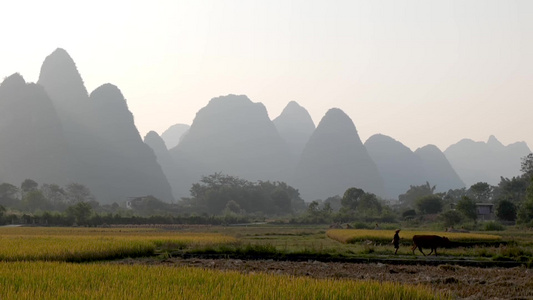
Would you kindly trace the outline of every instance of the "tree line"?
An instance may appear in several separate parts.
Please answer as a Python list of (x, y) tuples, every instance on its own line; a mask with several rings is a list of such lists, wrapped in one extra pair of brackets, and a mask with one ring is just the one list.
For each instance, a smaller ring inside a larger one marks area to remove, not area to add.
[(533, 153), (521, 160), (521, 175), (509, 179), (503, 177), (496, 187), (481, 181), (467, 188), (455, 189), (442, 193), (435, 193), (436, 187), (427, 182), (421, 185), (411, 185), (405, 193), (400, 195), (397, 202), (387, 201), (356, 187), (349, 188), (340, 195), (334, 195), (324, 200), (319, 199), (306, 204), (301, 198), (297, 189), (283, 182), (259, 181), (253, 182), (234, 176), (219, 173), (203, 176), (198, 183), (193, 184), (190, 190), (190, 197), (183, 198), (176, 203), (166, 203), (150, 195), (126, 199), (110, 204), (101, 205), (85, 185), (78, 183), (71, 183), (65, 186), (54, 184), (40, 184), (28, 178), (18, 186), (7, 183), (0, 183), (0, 223), (14, 223), (60, 225), (84, 225), (93, 226), (109, 224), (177, 224), (181, 222), (187, 224), (222, 224), (239, 223), (276, 218), (293, 223), (341, 223), (356, 222), (365, 223), (422, 222), (435, 217), (446, 227), (477, 221), (478, 215), (477, 208), (480, 203), (494, 204), (496, 218), (501, 221), (533, 227)]

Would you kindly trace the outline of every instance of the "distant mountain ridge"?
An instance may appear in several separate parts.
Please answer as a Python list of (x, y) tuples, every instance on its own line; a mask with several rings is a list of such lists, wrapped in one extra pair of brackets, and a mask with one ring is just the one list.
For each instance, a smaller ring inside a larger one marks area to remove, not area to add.
[(63, 134), (63, 127), (52, 102), (46, 93), (43, 87), (32, 83), (26, 83), (21, 74), (13, 74), (5, 79), (0, 85), (0, 182), (7, 182), (17, 185), (29, 177), (40, 182), (65, 184), (69, 175), (68, 162), (64, 157), (68, 157), (68, 146)]
[[(298, 163), (292, 163), (282, 171), (273, 168), (271, 174), (277, 180), (286, 180), (299, 191), (306, 201), (325, 198), (343, 193), (347, 187), (359, 187), (388, 199), (397, 199), (398, 195), (406, 192), (411, 185), (419, 185), (428, 182), (436, 187), (436, 192), (445, 192), (451, 189), (468, 187), (472, 184), (467, 184), (451, 164), (445, 154), (433, 145), (424, 146), (413, 152), (400, 142), (380, 134), (374, 135), (362, 144), (352, 121), (340, 109), (331, 109), (326, 115), (307, 140), (301, 154), (295, 156), (296, 151), (292, 148), (291, 157), (298, 159)], [(251, 101), (243, 96), (228, 95), (224, 97), (214, 98), (216, 105), (211, 103), (199, 112), (203, 120), (193, 127), (205, 127), (201, 123), (209, 123), (210, 114), (224, 120), (203, 129), (203, 139), (193, 133), (193, 138), (197, 140), (208, 140), (217, 137), (219, 142), (200, 147), (198, 151), (184, 151), (178, 147), (171, 150), (178, 169), (196, 170), (195, 179), (189, 178), (185, 180), (186, 184), (176, 186), (175, 190), (182, 191), (175, 196), (182, 197), (187, 194), (192, 183), (197, 182), (201, 176), (211, 172), (227, 170), (237, 173), (227, 166), (216, 167), (215, 160), (228, 162), (235, 159), (222, 158), (219, 152), (198, 154), (206, 149), (224, 149), (223, 153), (240, 153), (243, 141), (237, 143), (231, 142), (235, 137), (221, 138), (229, 132), (237, 134), (245, 127), (252, 128), (250, 119), (239, 115), (245, 111), (239, 112), (234, 97), (241, 98), (242, 103)], [(304, 144), (305, 135), (309, 133), (312, 122), (306, 110), (295, 102), (291, 101), (280, 115), (272, 121), (278, 132), (289, 145), (293, 141), (288, 137), (300, 134), (296, 128), (303, 123), (307, 123), (300, 132), (305, 132), (299, 138), (299, 145)], [(508, 161), (518, 164), (520, 159), (528, 150), (526, 143), (516, 143), (505, 147), (493, 137), (488, 142), (493, 149), (514, 149), (523, 154), (512, 154)], [(239, 176), (253, 181), (257, 176), (252, 178), (240, 171)], [(366, 182), (368, 173), (374, 179)], [(267, 123), (264, 112), (260, 118)], [(177, 171), (172, 177), (185, 172)], [(360, 172), (365, 173), (365, 179), (361, 178)], [(502, 174), (501, 169), (497, 169), (496, 173)], [(208, 115), (201, 111), (210, 110)], [(257, 136), (257, 132), (247, 134)], [(220, 129), (226, 133), (219, 133)], [(351, 149), (344, 153), (345, 149)]]
[(322, 119), (306, 145), (296, 169), (293, 184), (299, 189), (303, 199), (309, 201), (343, 194), (345, 190), (351, 187), (357, 187), (383, 197), (385, 193), (383, 180), (377, 168), (360, 139), (352, 120), (341, 109), (333, 108), (328, 111)]
[[(0, 168), (0, 179), (18, 185), (25, 179), (32, 179), (41, 184), (48, 183), (65, 184), (75, 182), (86, 185), (101, 203), (122, 202), (133, 196), (153, 195), (164, 201), (173, 201), (170, 186), (150, 147), (144, 144), (135, 126), (132, 115), (120, 90), (111, 84), (105, 84), (96, 89), (89, 96), (74, 62), (65, 50), (57, 49), (46, 58), (41, 68), (38, 84), (25, 84), (20, 74), (3, 81), (0, 105), (6, 104), (6, 113), (18, 115), (19, 122), (25, 123), (17, 125), (14, 119), (6, 117), (0, 125), (0, 134), (5, 133), (1, 147), (14, 147), (0, 152), (0, 162), (9, 163), (9, 168)], [(24, 155), (23, 160), (16, 157), (20, 155)], [(19, 106), (22, 111), (11, 104)]]
[[(427, 145), (413, 152), (399, 141), (380, 134), (374, 135), (362, 144), (353, 120), (338, 108), (330, 109), (316, 127), (306, 109), (294, 101), (289, 102), (278, 118), (270, 120), (264, 104), (253, 102), (245, 95), (228, 95), (214, 98), (198, 112), (191, 126), (179, 124), (170, 128), (161, 135), (150, 131), (143, 140), (135, 125), (133, 116), (120, 89), (109, 83), (103, 84), (89, 94), (72, 58), (62, 49), (57, 49), (44, 60), (38, 83), (26, 83), (21, 74), (14, 74), (4, 79), (0, 86), (0, 182), (8, 182), (16, 185), (29, 178), (41, 184), (48, 183), (66, 184), (76, 182), (86, 185), (101, 203), (121, 202), (131, 197), (152, 195), (166, 202), (189, 196), (190, 189), (202, 176), (220, 172), (252, 181), (263, 180), (284, 181), (298, 189), (305, 200), (310, 201), (343, 194), (348, 187), (358, 187), (387, 199), (395, 198), (413, 185), (428, 183), (437, 186), (437, 191), (466, 187), (481, 181), (497, 186), (501, 176), (510, 177), (520, 175), (520, 158), (532, 152), (525, 142), (518, 142), (505, 146), (492, 135), (486, 143), (465, 139), (449, 147), (443, 152), (433, 145)], [(173, 146), (168, 146), (164, 138), (172, 139)]]
[(310, 115), (306, 109), (294, 101), (290, 101), (279, 116), (273, 120), (273, 122), (282, 138), (283, 138), (289, 147), (289, 149), (294, 157), (299, 157), (312, 134), (315, 129), (315, 125)]
[(418, 149), (414, 152), (400, 142), (390, 137), (381, 134), (377, 134), (372, 136), (365, 142), (365, 146), (378, 167), (380, 173), (384, 178), (387, 198), (396, 199), (399, 195), (404, 193), (409, 189), (411, 185), (421, 185), (427, 182), (436, 186), (436, 192), (445, 192), (451, 189), (461, 188), (465, 186), (460, 178), (453, 169), (441, 151), (435, 145), (428, 145)]
[(178, 145), (170, 150), (171, 155), (183, 174), (186, 174), (183, 182), (175, 183), (174, 190), (183, 195), (187, 195), (192, 184), (198, 182), (202, 176), (220, 172), (253, 181), (260, 180), (269, 180), (286, 181), (290, 160), (289, 149), (269, 118), (265, 106), (260, 103), (254, 103), (244, 95), (228, 95), (211, 99), (210, 103), (198, 112), (187, 134)]
[(464, 139), (455, 144), (448, 147), (444, 152), (445, 156), (468, 187), (478, 182), (486, 182), (492, 185), (498, 185), (501, 176), (509, 178), (520, 175), (520, 158), (528, 155), (531, 151), (525, 142), (518, 142), (505, 146), (491, 135), (486, 142), (476, 142), (470, 139)]
[(390, 137), (381, 134), (377, 134), (370, 137), (364, 144), (369, 154), (377, 166), (380, 173), (384, 180), (386, 195), (389, 198), (397, 198), (400, 194), (404, 193), (409, 189), (410, 185), (417, 185), (424, 184), (427, 180), (428, 176), (422, 160), (407, 147)]
[(440, 149), (433, 145), (426, 145), (426, 146), (419, 148), (414, 152), (422, 161), (426, 170), (427, 177), (427, 181), (436, 187), (435, 192), (446, 192), (451, 189), (456, 189), (466, 187), (465, 184)]
[(186, 134), (190, 127), (189, 125), (183, 124), (175, 124), (170, 127), (162, 133), (160, 137), (163, 139), (166, 145), (167, 149), (171, 149), (178, 145), (181, 140), (185, 134)]

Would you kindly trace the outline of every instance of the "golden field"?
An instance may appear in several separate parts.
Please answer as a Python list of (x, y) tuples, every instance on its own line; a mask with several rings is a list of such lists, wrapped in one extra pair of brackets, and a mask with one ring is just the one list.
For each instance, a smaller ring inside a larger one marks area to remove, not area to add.
[(237, 242), (236, 238), (215, 233), (190, 233), (144, 228), (137, 229), (99, 228), (56, 228), (34, 227), (1, 227), (0, 232), (0, 261), (42, 260), (49, 261), (81, 261), (129, 257), (134, 257), (153, 254), (156, 248), (163, 245), (170, 245), (174, 247), (180, 247), (198, 245), (224, 244)]
[(227, 271), (206, 270), (197, 268), (137, 265), (101, 264), (77, 264), (58, 262), (5, 262), (0, 264), (0, 294), (3, 299), (445, 299), (449, 298), (432, 291), (428, 287), (404, 285), (397, 283), (381, 283), (373, 281), (359, 281), (324, 279), (318, 279), (259, 273), (249, 274)]

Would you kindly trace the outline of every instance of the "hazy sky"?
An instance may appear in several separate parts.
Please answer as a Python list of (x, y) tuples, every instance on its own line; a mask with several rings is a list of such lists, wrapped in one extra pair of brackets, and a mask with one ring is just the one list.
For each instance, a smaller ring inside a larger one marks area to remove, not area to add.
[(5, 77), (19, 71), (29, 83), (37, 81), (43, 59), (58, 47), (66, 49), (76, 63), (89, 92), (106, 82), (116, 84), (125, 96), (142, 137), (150, 130), (161, 133), (174, 123), (191, 124), (197, 111), (206, 105), (211, 98), (228, 94), (246, 94), (251, 100), (265, 105), (272, 119), (278, 116), (289, 101), (294, 100), (307, 109), (317, 124), (329, 108), (339, 107), (353, 119), (363, 142), (373, 134), (382, 133), (402, 142), (413, 150), (427, 144), (435, 144), (442, 150), (464, 138), (485, 142), (492, 133), (504, 144), (525, 140), (533, 149), (533, 1), (489, 0), (421, 1), (335, 1), (289, 0), (241, 1), (99, 1), (11, 1), (2, 2), (0, 13), (0, 76)]

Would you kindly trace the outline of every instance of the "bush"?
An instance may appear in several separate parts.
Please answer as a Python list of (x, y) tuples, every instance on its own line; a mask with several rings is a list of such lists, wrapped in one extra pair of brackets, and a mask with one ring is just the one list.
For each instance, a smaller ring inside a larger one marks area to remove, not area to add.
[(484, 225), (484, 230), (487, 231), (501, 231), (505, 230), (505, 228), (501, 223), (493, 221), (489, 221), (491, 222), (486, 222)]
[(440, 216), (440, 218), (443, 222), (445, 227), (455, 226), (456, 225), (461, 223), (463, 218), (461, 213), (457, 211), (453, 210), (450, 210), (443, 213)]
[(443, 203), (441, 197), (437, 195), (427, 195), (416, 200), (416, 205), (419, 211), (424, 214), (435, 214), (441, 212), (443, 207)]
[(413, 219), (416, 215), (416, 211), (414, 209), (411, 209), (404, 211), (402, 214), (403, 219), (406, 220)]
[(372, 226), (362, 222), (354, 222), (352, 225), (353, 228), (356, 229), (374, 229), (374, 226)]

